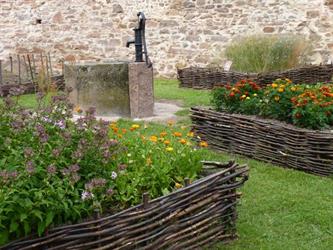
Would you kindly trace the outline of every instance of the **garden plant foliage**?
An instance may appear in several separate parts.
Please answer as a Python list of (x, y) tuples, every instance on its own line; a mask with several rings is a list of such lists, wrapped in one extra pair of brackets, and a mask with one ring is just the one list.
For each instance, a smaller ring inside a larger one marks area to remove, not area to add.
[(263, 89), (250, 80), (243, 80), (237, 83), (233, 86), (229, 85), (218, 87), (212, 91), (212, 103), (216, 110), (249, 115), (259, 115), (263, 117), (275, 119), (293, 124), (299, 127), (311, 129), (326, 129), (333, 126), (333, 84), (295, 85), (288, 79), (278, 79)]
[(238, 39), (226, 48), (225, 55), (227, 59), (233, 62), (232, 69), (242, 72), (252, 72), (257, 73), (273, 71), (280, 71), (285, 70), (299, 66), (303, 64), (307, 61), (307, 59), (311, 52), (311, 47), (308, 41), (301, 37), (293, 35), (254, 35)]
[[(51, 97), (51, 102), (46, 102), (42, 94), (38, 94), (37, 109), (31, 110), (19, 106), (17, 97), (6, 97), (0, 106), (0, 243), (3, 244), (11, 240), (33, 233), (41, 235), (49, 228), (61, 224), (74, 223), (98, 214), (109, 214), (140, 203), (143, 192), (148, 192), (152, 198), (167, 194), (176, 188), (181, 188), (185, 178), (195, 179), (201, 168), (199, 148), (208, 146), (204, 141), (197, 145), (191, 142), (192, 133), (185, 129), (179, 131), (170, 124), (167, 128), (154, 134), (147, 133), (146, 125), (141, 124), (111, 123), (95, 119), (93, 108), (86, 110), (84, 116), (73, 123), (72, 116), (72, 106), (68, 101), (66, 93)], [(75, 111), (83, 112), (78, 106)]]

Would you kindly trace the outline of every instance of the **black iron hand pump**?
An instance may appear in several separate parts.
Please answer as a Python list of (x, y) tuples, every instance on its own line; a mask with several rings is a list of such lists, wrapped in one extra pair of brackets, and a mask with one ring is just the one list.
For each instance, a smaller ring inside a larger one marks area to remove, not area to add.
[(134, 28), (135, 35), (135, 39), (133, 40), (129, 40), (126, 45), (127, 48), (131, 45), (129, 44), (135, 44), (135, 50), (136, 58), (135, 62), (144, 62), (143, 57), (144, 54), (145, 56), (145, 61), (148, 67), (149, 67), (153, 66), (149, 59), (148, 55), (146, 42), (145, 35), (145, 24), (146, 20), (145, 16), (143, 12), (140, 12), (137, 14), (138, 18), (138, 27)]

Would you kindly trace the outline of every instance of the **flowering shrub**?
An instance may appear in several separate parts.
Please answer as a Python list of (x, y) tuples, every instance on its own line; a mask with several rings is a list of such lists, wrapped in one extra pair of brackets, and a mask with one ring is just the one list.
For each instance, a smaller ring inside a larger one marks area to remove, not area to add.
[(38, 107), (33, 111), (25, 109), (19, 106), (16, 98), (6, 98), (0, 105), (0, 243), (4, 243), (10, 240), (32, 233), (43, 234), (50, 226), (77, 221), (97, 213), (110, 213), (129, 206), (140, 203), (143, 192), (149, 192), (152, 198), (162, 195), (182, 186), (184, 178), (195, 179), (201, 167), (201, 155), (194, 153), (198, 148), (208, 146), (203, 142), (194, 146), (190, 140), (193, 134), (185, 130), (178, 131), (170, 125), (165, 131), (149, 135), (146, 128), (141, 124), (125, 125), (121, 127), (117, 124), (96, 120), (93, 108), (87, 110), (85, 116), (73, 123), (72, 118), (72, 106), (68, 103), (67, 96), (63, 95), (53, 96), (50, 104), (46, 103), (41, 95), (39, 95)]
[(295, 85), (288, 79), (278, 79), (263, 89), (256, 86), (256, 84), (249, 81), (242, 81), (238, 83), (233, 87), (229, 85), (215, 89), (212, 94), (212, 103), (217, 111), (225, 110), (229, 112), (252, 115), (256, 114), (265, 117), (288, 122), (300, 127), (316, 129), (326, 128), (333, 125), (333, 86), (329, 84), (324, 85), (320, 84), (308, 86), (309, 85)]
[(261, 88), (257, 84), (250, 80), (243, 80), (238, 82), (233, 86), (228, 85), (224, 87), (219, 87), (215, 89), (212, 93), (213, 97), (212, 99), (212, 103), (216, 109), (220, 111), (222, 110), (226, 110), (230, 112), (234, 112), (248, 114), (257, 114), (260, 108), (260, 100), (263, 93)]

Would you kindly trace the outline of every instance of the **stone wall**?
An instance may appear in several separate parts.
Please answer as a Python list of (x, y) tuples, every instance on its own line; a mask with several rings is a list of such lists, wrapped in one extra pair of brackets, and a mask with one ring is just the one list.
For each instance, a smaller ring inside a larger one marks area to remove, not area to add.
[(126, 41), (134, 35), (132, 29), (136, 23), (136, 12), (140, 10), (144, 11), (148, 19), (147, 24), (147, 34), (148, 48), (151, 58), (155, 65), (156, 73), (163, 76), (175, 76), (176, 66), (193, 65), (203, 66), (219, 59), (222, 51), (231, 39), (242, 35), (258, 33), (294, 33), (303, 34), (314, 42), (315, 48), (314, 62), (328, 62), (333, 52), (333, 0), (157, 0), (14, 0), (0, 0), (0, 57), (5, 58), (10, 53), (49, 51), (56, 59), (64, 58), (68, 60), (88, 60), (106, 58), (111, 58), (117, 60), (130, 59), (134, 58), (134, 48), (125, 48)]

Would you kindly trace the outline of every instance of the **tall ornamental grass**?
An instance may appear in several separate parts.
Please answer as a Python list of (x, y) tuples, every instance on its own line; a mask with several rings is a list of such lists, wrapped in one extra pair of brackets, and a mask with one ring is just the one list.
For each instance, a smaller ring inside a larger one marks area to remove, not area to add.
[(292, 68), (304, 65), (308, 58), (311, 52), (311, 44), (302, 37), (293, 35), (253, 35), (235, 40), (226, 48), (225, 55), (227, 59), (233, 62), (231, 69), (242, 72), (255, 72), (255, 73), (286, 70)]

